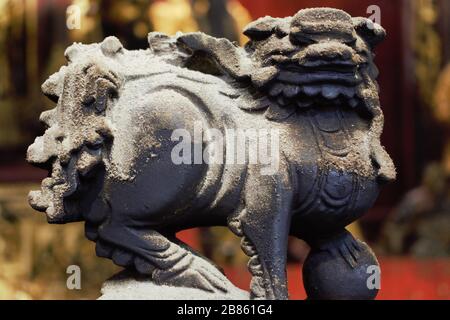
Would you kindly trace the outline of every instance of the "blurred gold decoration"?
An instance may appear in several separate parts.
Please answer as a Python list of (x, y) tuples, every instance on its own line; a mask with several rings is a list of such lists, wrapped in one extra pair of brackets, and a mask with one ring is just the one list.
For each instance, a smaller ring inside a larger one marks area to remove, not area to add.
[[(437, 82), (435, 93), (434, 115), (436, 119), (444, 124), (449, 128), (450, 124), (450, 65), (449, 63), (441, 73)], [(447, 140), (443, 155), (442, 165), (446, 173), (450, 174), (450, 142), (447, 135)]]
[(196, 14), (200, 16), (206, 16), (210, 8), (208, 0), (198, 0), (194, 2), (193, 7)]
[(444, 150), (443, 165), (443, 167), (445, 171), (449, 176), (450, 174), (450, 144), (448, 141), (447, 143)]
[(125, 1), (105, 0), (96, 0), (99, 8), (97, 15), (99, 19), (103, 32), (102, 36), (113, 35), (120, 39), (128, 49), (136, 49), (144, 47), (147, 43), (147, 34), (153, 30), (153, 24), (148, 13), (150, 7), (153, 3), (153, 1), (136, 0)]
[(345, 228), (355, 237), (359, 239), (364, 240), (364, 237), (362, 233), (361, 228), (358, 222), (354, 222), (352, 223)]
[(9, 0), (0, 0), (0, 68), (2, 71), (2, 77), (0, 77), (0, 99), (8, 92), (9, 86), (9, 65), (6, 56), (6, 34), (7, 28), (10, 23), (10, 7), (9, 9), (10, 4)]
[(38, 46), (39, 37), (38, 28), (38, 0), (0, 0), (0, 68), (2, 75), (0, 82), (0, 148), (17, 148), (26, 142), (31, 132), (24, 130), (28, 125), (40, 112), (39, 106), (42, 99), (39, 93), (39, 83), (40, 85)]
[(419, 87), (420, 94), (424, 103), (431, 107), (434, 101), (433, 97), (435, 85), (440, 71), (442, 59), (441, 52), (441, 42), (438, 33), (435, 29), (435, 25), (438, 19), (438, 4), (436, 0), (415, 0), (413, 4), (415, 15), (415, 30), (413, 42), (413, 46), (415, 53), (416, 60), (415, 65), (415, 72)]
[(445, 67), (445, 69), (441, 73), (437, 82), (435, 94), (435, 101), (434, 114), (437, 120), (450, 126), (450, 64)]
[(155, 31), (163, 32), (169, 35), (174, 35), (177, 31), (186, 32), (193, 32), (198, 30), (198, 26), (194, 18), (191, 6), (189, 0), (168, 0), (166, 1), (158, 1), (153, 3), (150, 7), (148, 13), (149, 17), (153, 24)]
[(24, 33), (21, 35), (25, 40), (21, 49), (25, 57), (25, 79), (24, 90), (16, 92), (13, 102), (16, 109), (15, 115), (17, 119), (17, 124), (21, 133), (21, 144), (28, 139), (27, 133), (22, 127), (27, 127), (34, 117), (39, 114), (43, 99), (40, 90), (39, 60), (38, 51), (39, 38), (38, 27), (38, 0), (22, 0), (23, 4)]
[(3, 72), (0, 80), (0, 147), (9, 147), (14, 146), (21, 142), (22, 136), (19, 130), (17, 120), (17, 115), (18, 109), (17, 102), (14, 98), (14, 88), (11, 82), (14, 66), (11, 66), (9, 54), (12, 49), (18, 50), (11, 47), (10, 41), (20, 39), (24, 33), (25, 11), (24, 1), (0, 0), (0, 70)]
[(111, 15), (115, 16), (120, 23), (128, 23), (136, 20), (139, 18), (140, 14), (139, 8), (131, 3), (122, 1), (117, 1), (119, 2), (115, 2), (111, 9)]
[[(25, 13), (24, 15), (26, 23), (27, 47), (27, 55), (26, 59), (27, 67), (27, 82), (33, 84), (39, 82), (38, 69), (38, 26), (37, 3), (38, 0), (25, 0)], [(40, 92), (39, 88), (31, 87), (33, 88), (28, 89), (32, 99), (36, 97), (40, 96)]]
[(204, 255), (216, 263), (221, 266), (240, 265), (245, 265), (248, 261), (248, 257), (241, 251), (240, 238), (237, 237), (226, 228), (222, 227), (211, 227), (209, 228), (200, 228), (200, 234), (202, 247), (201, 250)]
[[(99, 30), (101, 30), (99, 21), (98, 16), (99, 0), (73, 0), (71, 5), (77, 5), (80, 9), (80, 13), (81, 25), (80, 29), (73, 29), (68, 31), (70, 37), (72, 41), (94, 42), (102, 36), (99, 34)], [(125, 10), (122, 14), (126, 14)]]
[[(84, 227), (82, 223), (63, 226), (54, 226), (48, 225), (45, 218), (35, 214), (28, 204), (26, 198), (29, 188), (36, 188), (34, 184), (0, 184), (0, 300), (5, 299), (72, 299), (76, 298), (93, 299), (98, 298), (102, 282), (120, 269), (107, 260), (99, 260), (95, 255), (95, 244), (84, 239)], [(79, 265), (82, 271), (82, 290), (68, 290), (66, 286), (66, 267), (74, 264)]]
[(386, 223), (382, 231), (381, 244), (386, 253), (393, 254), (409, 254), (418, 257), (448, 257), (450, 254), (450, 234), (448, 231), (450, 228), (450, 187), (449, 172), (444, 169), (440, 163), (429, 163), (426, 168), (423, 175), (421, 185), (406, 193), (400, 202), (393, 211)]
[(235, 0), (230, 0), (227, 4), (227, 9), (231, 16), (232, 16), (235, 23), (235, 28), (239, 36), (239, 41), (240, 45), (244, 45), (249, 39), (239, 30), (244, 30), (245, 26), (246, 26), (252, 21), (252, 17), (248, 11), (239, 1)]
[(135, 24), (133, 28), (133, 31), (136, 37), (141, 38), (145, 38), (149, 32), (148, 25), (145, 23), (141, 21)]
[[(184, 32), (192, 32), (200, 30), (200, 26), (196, 19), (205, 19), (208, 15), (210, 8), (210, 0), (197, 0), (193, 1), (185, 0), (167, 0), (165, 1), (157, 1), (152, 4), (149, 9), (149, 17), (153, 24), (154, 30), (172, 35), (179, 31)], [(245, 44), (249, 39), (240, 32), (252, 19), (247, 9), (236, 0), (230, 0), (226, 2), (226, 10), (232, 19), (233, 24), (232, 28), (238, 37), (240, 44)], [(211, 32), (208, 30), (201, 30), (205, 32)]]

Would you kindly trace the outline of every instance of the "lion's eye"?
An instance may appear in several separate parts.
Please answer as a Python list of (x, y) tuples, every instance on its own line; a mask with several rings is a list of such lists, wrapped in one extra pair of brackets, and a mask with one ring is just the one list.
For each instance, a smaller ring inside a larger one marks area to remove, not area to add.
[(88, 147), (93, 150), (97, 150), (101, 148), (103, 145), (103, 141), (101, 140), (95, 140), (95, 141), (88, 143), (87, 144)]
[(82, 104), (83, 102), (83, 105), (87, 106), (91, 106), (95, 101), (96, 100), (94, 96), (88, 96), (83, 100)]
[(357, 40), (355, 39), (350, 39), (352, 40), (345, 41), (345, 44), (352, 47), (353, 46), (355, 45)]
[(102, 144), (100, 143), (95, 143), (91, 145), (91, 147), (93, 150), (97, 150), (101, 148), (102, 146)]
[(306, 46), (307, 45), (314, 44), (315, 42), (314, 40), (305, 36), (300, 33), (291, 33), (290, 38), (292, 43), (293, 43), (297, 45), (302, 45)]

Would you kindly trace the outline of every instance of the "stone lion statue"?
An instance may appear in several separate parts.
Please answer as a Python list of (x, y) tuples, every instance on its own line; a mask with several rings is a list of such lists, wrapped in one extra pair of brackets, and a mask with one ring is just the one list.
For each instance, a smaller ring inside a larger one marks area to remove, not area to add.
[[(42, 113), (41, 119), (48, 129), (28, 148), (27, 161), (49, 170), (49, 177), (43, 180), (41, 191), (30, 191), (29, 202), (34, 209), (45, 212), (49, 223), (85, 221), (86, 237), (96, 242), (96, 255), (109, 258), (119, 265), (149, 277), (156, 284), (226, 293), (231, 290), (226, 278), (217, 267), (176, 239), (175, 232), (189, 228), (203, 226), (225, 226), (242, 239), (242, 249), (250, 258), (248, 266), (252, 276), (250, 297), (257, 299), (288, 299), (286, 272), (287, 241), (290, 235), (303, 239), (313, 248), (303, 268), (305, 286), (309, 299), (374, 298), (377, 290), (368, 290), (366, 267), (378, 264), (367, 245), (353, 238), (345, 227), (363, 215), (373, 204), (382, 185), (395, 178), (395, 167), (380, 143), (383, 121), (376, 81), (378, 71), (373, 62), (373, 50), (386, 34), (381, 27), (364, 18), (353, 18), (341, 10), (320, 8), (302, 10), (292, 17), (282, 18), (264, 17), (253, 22), (243, 31), (250, 39), (243, 49), (225, 39), (217, 39), (201, 33), (176, 34), (173, 38), (159, 33), (149, 33), (149, 49), (128, 52), (116, 37), (108, 37), (102, 43), (86, 45), (75, 43), (66, 50), (67, 65), (51, 76), (42, 86), (43, 93), (56, 102), (56, 108)], [(189, 147), (214, 150), (213, 156), (234, 157), (237, 149), (210, 137), (188, 140), (188, 135), (196, 137), (198, 124), (224, 136), (232, 130), (258, 130), (277, 134), (270, 144), (280, 146), (269, 171), (267, 163), (249, 161), (251, 155), (242, 161), (203, 161), (179, 146), (181, 138)], [(174, 154), (181, 150), (181, 161), (174, 161)]]

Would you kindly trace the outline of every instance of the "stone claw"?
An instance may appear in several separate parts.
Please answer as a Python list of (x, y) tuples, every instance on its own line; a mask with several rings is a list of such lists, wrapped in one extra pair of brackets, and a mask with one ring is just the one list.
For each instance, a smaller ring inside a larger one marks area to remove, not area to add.
[(350, 267), (355, 268), (357, 265), (358, 259), (360, 256), (360, 252), (362, 248), (358, 240), (353, 237), (348, 231), (347, 231), (335, 238), (331, 241), (322, 246), (320, 249), (328, 251), (332, 256), (336, 257), (340, 256), (347, 262)]
[(223, 274), (212, 265), (200, 258), (190, 253), (188, 253), (185, 257), (174, 266), (167, 270), (155, 270), (152, 276), (155, 281), (159, 283), (173, 286), (190, 287), (204, 290), (210, 292), (220, 292), (224, 293), (228, 292), (228, 288), (227, 283), (229, 282)]

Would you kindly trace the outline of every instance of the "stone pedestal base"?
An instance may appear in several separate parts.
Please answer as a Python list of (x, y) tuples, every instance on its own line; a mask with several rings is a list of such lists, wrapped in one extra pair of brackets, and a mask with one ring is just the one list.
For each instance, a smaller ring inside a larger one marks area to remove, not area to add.
[(176, 287), (156, 284), (148, 277), (144, 277), (131, 271), (125, 270), (115, 275), (104, 283), (101, 290), (101, 296), (97, 299), (102, 300), (249, 300), (249, 293), (236, 287), (230, 282), (227, 283), (227, 292), (210, 292), (194, 288)]

